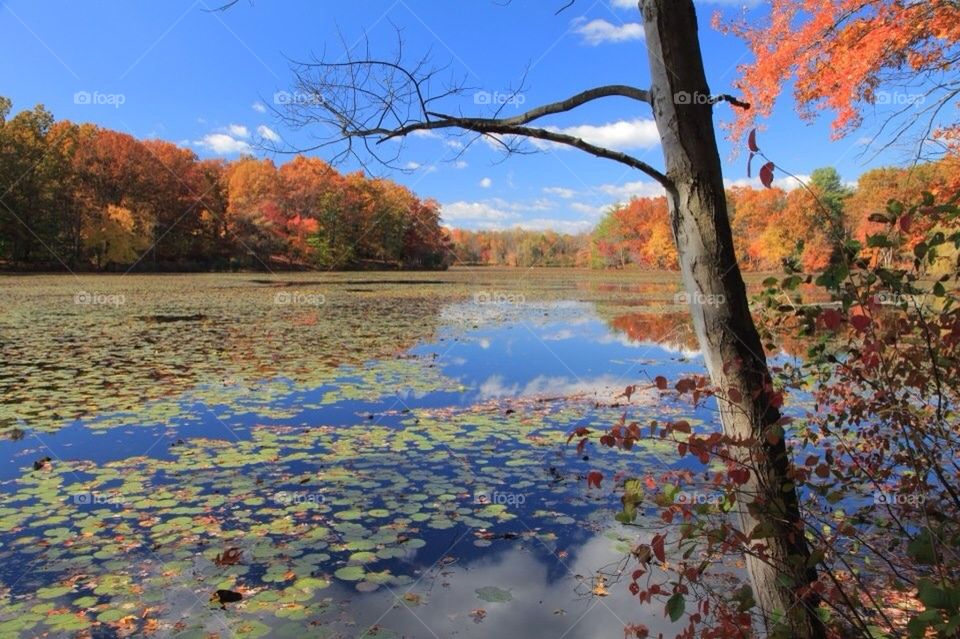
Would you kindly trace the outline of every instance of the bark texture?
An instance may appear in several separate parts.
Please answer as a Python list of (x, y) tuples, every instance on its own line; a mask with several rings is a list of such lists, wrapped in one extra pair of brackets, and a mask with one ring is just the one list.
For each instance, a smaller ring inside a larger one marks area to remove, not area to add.
[(763, 558), (748, 554), (746, 560), (755, 598), (770, 634), (780, 619), (789, 629), (789, 637), (822, 638), (825, 632), (816, 614), (816, 598), (801, 599), (796, 592), (817, 577), (814, 569), (807, 566), (809, 550), (804, 538), (796, 491), (788, 476), (789, 460), (783, 437), (776, 437), (780, 412), (771, 402), (770, 376), (761, 340), (750, 313), (746, 291), (734, 251), (713, 120), (713, 109), (702, 61), (693, 0), (641, 0), (652, 81), (651, 98), (665, 158), (667, 176), (672, 183), (668, 199), (684, 285), (690, 299), (693, 323), (712, 383), (731, 400), (719, 402), (724, 433), (739, 440), (760, 442), (760, 448), (743, 449), (741, 460), (752, 468), (751, 477), (738, 496), (740, 524), (743, 532), (762, 531)]

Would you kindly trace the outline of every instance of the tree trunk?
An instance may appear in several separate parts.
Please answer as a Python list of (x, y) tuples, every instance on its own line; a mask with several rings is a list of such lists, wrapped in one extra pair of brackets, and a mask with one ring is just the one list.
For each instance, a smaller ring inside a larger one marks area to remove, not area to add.
[(672, 226), (684, 284), (689, 297), (693, 323), (712, 383), (730, 401), (718, 401), (724, 433), (734, 439), (759, 441), (763, 449), (742, 452), (744, 462), (752, 467), (751, 477), (738, 494), (740, 529), (747, 535), (758, 528), (764, 531), (765, 559), (748, 552), (745, 562), (768, 634), (779, 624), (787, 625), (791, 638), (822, 638), (825, 632), (816, 613), (817, 598), (800, 599), (795, 591), (817, 578), (815, 570), (806, 566), (810, 554), (804, 537), (796, 491), (788, 475), (789, 460), (783, 436), (776, 437), (770, 427), (780, 420), (780, 412), (771, 402), (770, 376), (761, 341), (749, 311), (747, 295), (734, 251), (709, 95), (700, 48), (693, 0), (641, 0), (652, 81), (651, 95), (668, 175), (675, 187), (668, 197)]

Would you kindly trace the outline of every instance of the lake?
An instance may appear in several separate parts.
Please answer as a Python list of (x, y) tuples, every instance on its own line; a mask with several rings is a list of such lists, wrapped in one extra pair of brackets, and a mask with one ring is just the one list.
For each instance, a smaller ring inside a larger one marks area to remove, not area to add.
[[(567, 437), (575, 427), (607, 428), (623, 416), (640, 423), (682, 416), (697, 429), (718, 428), (712, 406), (675, 405), (656, 396), (650, 381), (703, 371), (677, 275), (544, 269), (460, 269), (443, 272), (151, 275), (2, 275), (0, 457), (0, 636), (161, 637), (621, 637), (627, 623), (644, 623), (655, 632), (679, 631), (663, 619), (662, 603), (647, 609), (626, 591), (630, 576), (621, 576), (631, 548), (665, 527), (650, 508), (630, 527), (613, 519), (622, 506), (613, 482), (633, 475), (654, 483), (664, 470), (682, 466), (670, 444), (643, 440), (630, 452), (588, 445), (581, 455)], [(588, 487), (585, 475), (598, 468), (605, 478), (600, 488)]]

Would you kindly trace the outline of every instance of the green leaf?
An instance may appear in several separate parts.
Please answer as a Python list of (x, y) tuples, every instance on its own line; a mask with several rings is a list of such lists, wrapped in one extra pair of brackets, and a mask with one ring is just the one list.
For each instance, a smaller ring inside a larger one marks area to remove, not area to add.
[(920, 563), (930, 565), (936, 561), (936, 556), (933, 547), (933, 542), (931, 534), (928, 530), (923, 530), (917, 537), (909, 542), (907, 546), (908, 556)]
[(955, 611), (960, 604), (960, 590), (944, 588), (943, 584), (938, 584), (929, 579), (920, 579), (918, 582), (918, 599), (929, 609)]
[(887, 237), (881, 234), (867, 236), (867, 246), (874, 248), (888, 248), (894, 246), (893, 242)]
[(745, 612), (754, 607), (756, 603), (751, 586), (746, 584), (733, 593), (732, 600), (738, 604), (738, 612)]
[(907, 624), (907, 630), (911, 639), (922, 639), (926, 633), (927, 623), (917, 617), (913, 617)]
[(781, 284), (782, 288), (786, 290), (795, 290), (802, 282), (802, 278), (796, 274), (791, 276), (784, 279)]
[(676, 622), (685, 613), (685, 599), (681, 593), (674, 593), (666, 603), (666, 611), (672, 622)]

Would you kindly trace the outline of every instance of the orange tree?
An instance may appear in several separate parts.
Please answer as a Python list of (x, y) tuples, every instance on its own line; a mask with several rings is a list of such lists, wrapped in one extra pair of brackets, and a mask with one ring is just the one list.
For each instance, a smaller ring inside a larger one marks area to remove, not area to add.
[(788, 81), (793, 80), (794, 98), (802, 116), (811, 117), (824, 108), (834, 113), (832, 128), (838, 138), (861, 125), (865, 109), (880, 106), (890, 117), (888, 130), (896, 140), (917, 125), (922, 128), (922, 139), (932, 133), (933, 140), (956, 150), (960, 132), (954, 110), (948, 108), (960, 92), (960, 80), (956, 74), (960, 51), (960, 3), (954, 0), (771, 0), (769, 16), (765, 21), (721, 23), (717, 15), (714, 24), (745, 39), (755, 59), (741, 68), (740, 89), (754, 108), (739, 113), (733, 129), (737, 135), (744, 133), (758, 117), (768, 116)]

